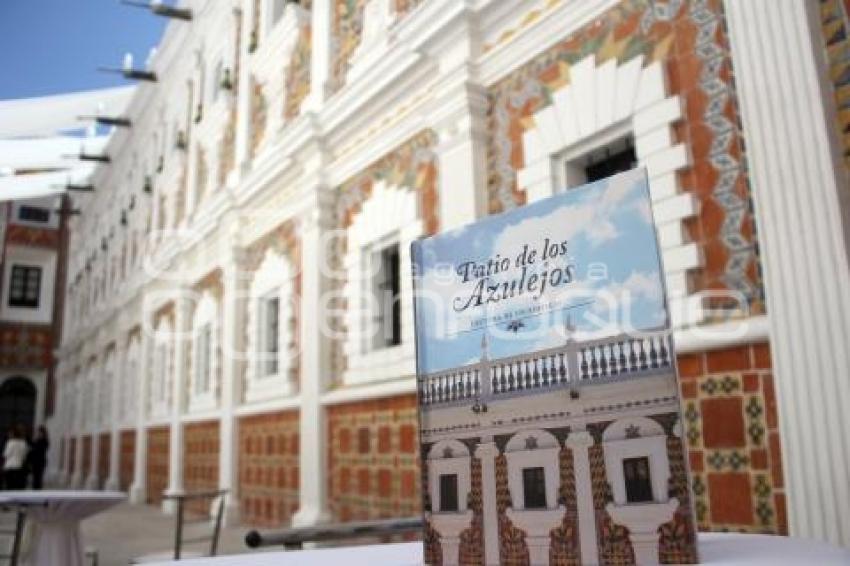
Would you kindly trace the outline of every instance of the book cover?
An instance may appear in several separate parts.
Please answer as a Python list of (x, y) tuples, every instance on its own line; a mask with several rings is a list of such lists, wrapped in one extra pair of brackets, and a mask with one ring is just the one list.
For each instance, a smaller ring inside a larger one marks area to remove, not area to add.
[(639, 564), (696, 562), (696, 540), (681, 419), (678, 383), (660, 255), (644, 169), (638, 169), (604, 179), (412, 244), (417, 368), (425, 528), (425, 557), (428, 564)]

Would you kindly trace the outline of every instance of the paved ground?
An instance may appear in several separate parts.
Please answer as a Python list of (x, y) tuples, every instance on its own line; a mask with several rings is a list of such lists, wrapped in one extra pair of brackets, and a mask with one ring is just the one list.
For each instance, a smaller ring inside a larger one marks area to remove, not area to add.
[[(106, 512), (93, 517), (83, 522), (82, 531), (85, 546), (98, 549), (100, 566), (126, 566), (132, 558), (155, 552), (165, 551), (173, 548), (174, 518), (163, 514), (153, 506), (122, 504)], [(245, 527), (223, 528), (219, 544), (219, 554), (240, 554), (249, 552), (243, 541), (245, 533), (251, 528)], [(204, 525), (205, 533), (211, 532), (208, 526)], [(201, 533), (188, 532), (190, 536)], [(282, 551), (280, 547), (271, 550)]]

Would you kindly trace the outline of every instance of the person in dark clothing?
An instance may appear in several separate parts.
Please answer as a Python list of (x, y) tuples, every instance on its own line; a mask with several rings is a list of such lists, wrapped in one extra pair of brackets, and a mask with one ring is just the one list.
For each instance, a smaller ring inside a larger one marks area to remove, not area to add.
[(47, 463), (47, 454), (49, 446), (49, 442), (47, 432), (45, 426), (40, 426), (38, 430), (35, 438), (31, 445), (31, 449), (28, 455), (29, 467), (33, 477), (32, 484), (32, 488), (36, 490), (42, 489), (43, 485), (43, 479)]

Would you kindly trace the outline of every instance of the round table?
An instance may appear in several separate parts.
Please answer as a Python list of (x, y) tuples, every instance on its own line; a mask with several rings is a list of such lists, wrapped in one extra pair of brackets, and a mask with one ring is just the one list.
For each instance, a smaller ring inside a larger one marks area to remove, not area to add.
[[(779, 536), (730, 533), (698, 533), (699, 563), (728, 566), (752, 565), (775, 566), (796, 566), (808, 564), (845, 566), (850, 563), (850, 550), (815, 541)], [(329, 566), (341, 564), (348, 566), (414, 566), (423, 564), (423, 547), (421, 542), (402, 543), (283, 552), (267, 552), (197, 559), (178, 562), (161, 562), (159, 566), (241, 566), (248, 564), (255, 566)]]
[(60, 564), (68, 566), (84, 566), (84, 553), (79, 526), (81, 520), (101, 512), (125, 500), (127, 495), (123, 492), (44, 490), (46, 491), (12, 491), (0, 492), (0, 504), (25, 508), (29, 535), (22, 551), (22, 564), (29, 566), (52, 566)]

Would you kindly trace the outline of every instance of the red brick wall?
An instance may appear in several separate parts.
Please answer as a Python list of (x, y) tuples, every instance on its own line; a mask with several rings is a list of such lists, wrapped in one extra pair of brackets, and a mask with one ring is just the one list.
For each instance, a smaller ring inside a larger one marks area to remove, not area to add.
[(368, 518), (414, 516), (421, 512), (420, 474), (419, 465), (416, 398), (413, 394), (391, 398), (365, 401), (328, 407), (328, 466), (330, 510), (335, 519), (343, 521)]
[(110, 446), (110, 432), (99, 434), (98, 453), (98, 476), (101, 487), (102, 486), (109, 474), (110, 460), (111, 453)]
[(161, 504), (163, 493), (168, 487), (170, 431), (168, 426), (147, 429), (147, 461), (146, 484), (146, 503), (157, 505)]
[(134, 475), (136, 430), (125, 430), (120, 432), (120, 458), (119, 477), (120, 487), (122, 491), (128, 491), (132, 484)]
[(698, 527), (702, 530), (727, 530), (787, 534), (787, 524), (776, 401), (768, 344), (758, 344), (678, 357), (684, 412), (683, 438), (688, 446)]
[[(219, 424), (217, 420), (190, 424), (186, 425), (184, 435), (184, 487), (188, 492), (218, 489), (219, 473), (219, 455), (220, 445)], [(210, 500), (199, 500), (191, 503), (189, 509), (194, 512), (204, 514), (209, 512)]]
[(239, 421), (239, 491), (241, 516), (244, 523), (257, 526), (277, 526), (288, 524), (292, 516), (297, 510), (299, 502), (299, 412), (295, 410), (242, 417)]

